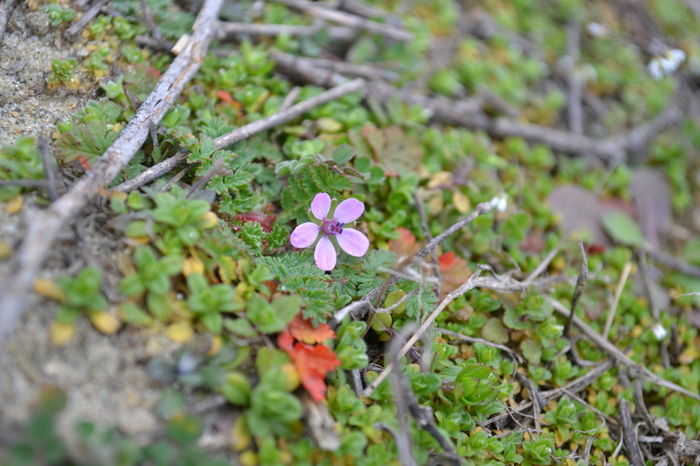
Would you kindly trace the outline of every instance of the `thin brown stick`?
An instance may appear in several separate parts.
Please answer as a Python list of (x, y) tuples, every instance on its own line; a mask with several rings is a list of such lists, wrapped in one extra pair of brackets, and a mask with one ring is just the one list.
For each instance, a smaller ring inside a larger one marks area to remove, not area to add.
[(518, 362), (522, 364), (524, 361), (523, 357), (516, 353), (511, 349), (506, 346), (483, 339), (482, 338), (472, 337), (455, 332), (442, 328), (437, 328), (437, 330), (443, 334), (458, 340), (454, 343), (470, 342), (468, 343), (479, 343), (488, 346), (493, 347), (505, 352)]
[[(477, 286), (477, 280), (483, 268), (479, 267), (465, 283), (455, 290), (449, 293), (445, 297), (436, 308), (425, 320), (419, 328), (403, 346), (397, 354), (397, 358), (403, 358), (413, 346), (433, 323), (444, 309), (456, 298), (463, 295)], [(364, 390), (363, 395), (369, 397), (373, 392), (386, 377), (390, 375), (396, 365), (390, 362), (371, 384)]]
[(69, 41), (74, 41), (78, 35), (87, 25), (91, 21), (99, 14), (101, 10), (110, 0), (99, 0), (64, 32), (64, 37)]
[(6, 29), (8, 23), (12, 12), (16, 5), (17, 0), (4, 0), (0, 5), (0, 44), (4, 36)]
[[(548, 400), (554, 399), (567, 393), (567, 392), (576, 393), (583, 390), (594, 382), (614, 366), (612, 360), (608, 360), (597, 366), (584, 375), (570, 382), (564, 386), (559, 388), (547, 391), (541, 392), (540, 395), (543, 399)], [(495, 423), (512, 415), (513, 412), (519, 413), (528, 409), (532, 406), (532, 401), (525, 401), (507, 411), (508, 412), (495, 416), (480, 424), (483, 427)]]
[[(630, 358), (607, 340), (603, 338), (592, 329), (582, 320), (574, 316), (573, 323), (584, 335), (595, 343), (611, 357), (620, 363), (625, 366), (637, 376), (645, 379), (653, 384), (667, 388), (671, 390), (685, 395), (700, 401), (700, 394), (694, 393), (676, 384), (661, 378), (646, 368), (637, 364)], [(546, 294), (542, 294), (543, 298), (552, 305), (557, 312), (567, 318), (571, 315), (571, 311), (557, 300)]]
[(48, 140), (44, 137), (39, 137), (37, 144), (42, 159), (46, 183), (51, 201), (55, 201), (58, 197), (58, 192), (56, 184), (56, 179), (53, 167)]
[[(683, 112), (676, 106), (672, 104), (658, 117), (627, 132), (601, 139), (596, 139), (583, 135), (533, 124), (523, 123), (506, 118), (493, 118), (480, 111), (483, 103), (480, 99), (464, 99), (458, 100), (441, 97), (428, 97), (414, 93), (406, 93), (385, 82), (376, 81), (368, 83), (366, 95), (383, 103), (395, 97), (411, 104), (420, 106), (430, 111), (432, 121), (461, 126), (474, 130), (483, 130), (495, 138), (520, 137), (532, 143), (542, 143), (557, 151), (576, 154), (591, 154), (606, 162), (613, 162), (625, 160), (627, 154), (643, 150), (660, 131), (679, 122), (683, 116)], [(274, 50), (272, 56), (280, 71), (299, 81), (325, 87), (332, 87), (344, 78), (340, 75), (319, 67), (314, 67), (303, 59)]]
[[(361, 299), (346, 306), (335, 314), (331, 321), (331, 326), (337, 327), (351, 311), (355, 317), (359, 318), (364, 317), (373, 301), (391, 286), (399, 281), (400, 277), (392, 274), (383, 284), (373, 289)], [(436, 249), (445, 239), (461, 229), (478, 217), (491, 211), (492, 207), (490, 203), (480, 203), (474, 212), (453, 225), (429, 242), (422, 249), (416, 253), (414, 257), (422, 258)], [(410, 264), (410, 258), (404, 263)]]
[(21, 180), (0, 180), (0, 186), (28, 187), (37, 188), (41, 188), (48, 187), (48, 181), (45, 179), (23, 179)]
[(649, 254), (653, 259), (666, 265), (682, 273), (698, 278), (700, 278), (700, 267), (692, 265), (675, 258), (669, 254), (656, 248), (649, 244), (645, 244), (643, 248), (645, 252)]
[(588, 264), (584, 246), (581, 239), (579, 243), (582, 255), (582, 263), (577, 280), (572, 300), (570, 316), (564, 331), (564, 335), (566, 338), (570, 338), (570, 334), (578, 302), (586, 285), (588, 277)]
[(147, 0), (141, 0), (141, 4), (144, 20), (149, 29), (151, 35), (154, 39), (159, 40), (163, 37), (162, 36), (152, 14), (150, 7)]
[(342, 25), (365, 30), (369, 32), (381, 35), (395, 40), (404, 41), (410, 41), (414, 39), (414, 35), (407, 31), (388, 24), (384, 24), (369, 20), (355, 15), (326, 8), (317, 3), (303, 0), (275, 0), (276, 3), (280, 3), (293, 8), (322, 19), (328, 20)]
[(628, 453), (627, 456), (633, 466), (643, 466), (645, 463), (639, 450), (638, 443), (636, 436), (636, 432), (632, 422), (629, 401), (623, 397), (619, 399), (618, 406), (620, 414), (620, 419), (624, 441), (624, 447)]
[(337, 26), (329, 27), (323, 24), (308, 26), (277, 24), (239, 23), (225, 22), (221, 21), (216, 23), (216, 29), (217, 39), (224, 41), (236, 41), (246, 36), (259, 37), (274, 37), (284, 34), (294, 37), (310, 37), (315, 35), (322, 31), (327, 34), (331, 41), (340, 42), (349, 42), (353, 40), (357, 37), (357, 33), (353, 28), (341, 26)]
[[(395, 370), (390, 381), (391, 385), (396, 407), (396, 414), (399, 425), (399, 431), (393, 435), (401, 464), (406, 465), (413, 466), (418, 464), (413, 455), (411, 447), (411, 439), (408, 422), (409, 408), (413, 397), (413, 393), (405, 375)], [(404, 329), (396, 335), (390, 345), (389, 351), (391, 364), (398, 365), (400, 360), (399, 349), (404, 340), (404, 334), (408, 329)]]
[[(248, 138), (258, 133), (286, 123), (316, 107), (361, 89), (365, 82), (361, 79), (356, 79), (303, 101), (285, 110), (256, 121), (225, 134), (213, 140), (217, 149), (221, 149)], [(173, 170), (186, 162), (188, 152), (182, 151), (143, 172), (137, 176), (113, 188), (119, 191), (128, 192), (146, 184)]]
[(602, 338), (607, 339), (609, 332), (611, 328), (616, 311), (618, 305), (623, 291), (631, 270), (631, 262), (627, 262), (624, 267), (619, 281), (615, 293), (613, 303), (609, 311), (604, 328), (602, 335)]
[(87, 173), (65, 194), (29, 222), (27, 234), (17, 255), (16, 261), (0, 295), (0, 350), (4, 346), (25, 306), (28, 292), (44, 259), (61, 227), (72, 217), (80, 212), (85, 205), (118, 175), (144, 142), (148, 135), (149, 122), (159, 122), (178, 97), (186, 85), (199, 69), (213, 35), (212, 27), (224, 0), (206, 0), (195, 23), (192, 37), (183, 51), (175, 59), (152, 92), (112, 145)]
[[(427, 216), (425, 210), (425, 206), (420, 194), (416, 193), (414, 197), (419, 215), (421, 226), (427, 241), (430, 242), (433, 238), (428, 225)], [(434, 269), (435, 278), (437, 279), (437, 284), (435, 288), (435, 294), (438, 299), (442, 292), (442, 282), (438, 259), (434, 249), (430, 254)]]
[(397, 17), (381, 9), (359, 0), (340, 0), (337, 5), (338, 9), (355, 15), (367, 18), (382, 18), (385, 22), (400, 26), (400, 19)]

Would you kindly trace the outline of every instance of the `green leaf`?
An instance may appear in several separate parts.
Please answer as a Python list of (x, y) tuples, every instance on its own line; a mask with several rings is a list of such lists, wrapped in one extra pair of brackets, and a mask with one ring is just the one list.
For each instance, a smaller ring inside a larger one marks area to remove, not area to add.
[(210, 332), (216, 335), (220, 334), (222, 329), (223, 320), (222, 315), (218, 312), (209, 312), (201, 316), (201, 321), (207, 328)]
[(482, 335), (488, 340), (495, 343), (504, 344), (509, 341), (509, 335), (507, 330), (503, 324), (501, 319), (493, 317), (489, 319), (482, 329)]
[(333, 160), (339, 165), (343, 165), (347, 163), (352, 159), (355, 154), (355, 151), (353, 147), (347, 144), (342, 144), (335, 149), (332, 155)]
[(190, 444), (196, 442), (201, 433), (202, 427), (200, 421), (196, 416), (180, 414), (181, 415), (175, 415), (168, 423), (166, 427), (166, 433), (169, 438), (181, 444)]
[(602, 221), (603, 227), (608, 234), (618, 243), (628, 246), (640, 247), (646, 242), (639, 226), (633, 219), (623, 212), (617, 211), (603, 216)]
[(238, 319), (226, 319), (224, 322), (224, 327), (236, 335), (242, 337), (246, 338), (250, 338), (254, 337), (258, 335), (258, 333), (253, 327), (248, 320), (240, 318)]
[(542, 346), (540, 342), (532, 339), (527, 339), (521, 343), (521, 349), (525, 358), (532, 364), (539, 364), (541, 360), (542, 354)]

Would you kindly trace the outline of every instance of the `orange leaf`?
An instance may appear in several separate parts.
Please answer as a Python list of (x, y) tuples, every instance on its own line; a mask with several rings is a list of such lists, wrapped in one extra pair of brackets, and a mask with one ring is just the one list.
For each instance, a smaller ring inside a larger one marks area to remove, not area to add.
[(278, 343), (279, 347), (288, 353), (293, 350), (293, 338), (291, 334), (288, 330), (284, 330), (278, 337)]
[(294, 364), (302, 384), (307, 390), (315, 401), (320, 402), (325, 398), (326, 386), (324, 380), (327, 373), (333, 370), (340, 365), (340, 361), (336, 357), (334, 352), (324, 345), (316, 345), (314, 346), (302, 343), (295, 343), (293, 351), (288, 353)]
[(299, 313), (289, 325), (289, 330), (296, 339), (305, 343), (321, 343), (329, 338), (335, 338), (335, 332), (326, 324), (321, 324), (317, 327), (313, 327), (311, 321), (307, 319), (303, 319)]
[(311, 345), (303, 343), (299, 343), (293, 344), (293, 337), (290, 331), (286, 330), (279, 334), (278, 341), (279, 347), (287, 353), (292, 361), (302, 384), (311, 395), (314, 400), (318, 402), (322, 401), (325, 397), (326, 387), (324, 380), (328, 372), (333, 370), (340, 365), (340, 361), (336, 357), (334, 352), (324, 345)]
[(468, 266), (466, 260), (455, 256), (454, 252), (451, 251), (441, 255), (438, 259), (439, 267), (442, 279), (442, 291), (441, 300), (450, 292), (455, 290), (460, 286), (472, 275), (472, 271)]
[(220, 100), (224, 102), (229, 104), (233, 104), (234, 101), (231, 94), (229, 92), (222, 90), (217, 90), (216, 95)]
[(416, 252), (420, 245), (421, 244), (417, 244), (415, 236), (407, 229), (403, 227), (398, 227), (397, 231), (401, 236), (397, 239), (389, 241), (389, 249), (394, 252), (399, 256), (408, 256)]

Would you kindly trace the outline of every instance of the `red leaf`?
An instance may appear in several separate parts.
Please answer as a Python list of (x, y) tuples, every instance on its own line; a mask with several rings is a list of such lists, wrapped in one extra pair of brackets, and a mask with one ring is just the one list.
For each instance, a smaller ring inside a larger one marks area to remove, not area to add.
[(299, 313), (289, 325), (289, 331), (296, 339), (305, 343), (321, 343), (329, 338), (335, 338), (335, 334), (328, 324), (321, 324), (317, 327), (314, 327), (310, 320), (302, 318)]
[(472, 275), (472, 271), (468, 266), (466, 260), (455, 256), (454, 252), (450, 251), (441, 255), (438, 260), (442, 281), (442, 291), (441, 300), (450, 292), (455, 290), (460, 286)]
[(234, 101), (231, 94), (227, 91), (221, 90), (217, 90), (216, 95), (220, 100), (224, 102), (229, 104), (233, 104)]
[(249, 212), (242, 214), (237, 214), (234, 218), (235, 221), (240, 221), (244, 223), (251, 222), (258, 222), (262, 226), (264, 231), (268, 233), (272, 231), (273, 225), (277, 215), (271, 214), (266, 214), (258, 212)]
[(328, 372), (333, 370), (340, 365), (340, 361), (336, 357), (334, 352), (324, 345), (311, 345), (303, 343), (299, 343), (293, 344), (294, 338), (289, 330), (285, 330), (278, 336), (278, 346), (288, 354), (294, 365), (302, 384), (307, 390), (315, 401), (320, 402), (325, 398), (326, 386), (324, 380)]
[(302, 343), (296, 343), (292, 351), (287, 351), (295, 366), (302, 384), (307, 390), (315, 401), (319, 402), (325, 399), (326, 386), (324, 380), (328, 372), (333, 370), (340, 365), (340, 361), (336, 357), (334, 352), (324, 345), (310, 345)]
[(288, 330), (284, 330), (278, 337), (278, 344), (280, 348), (289, 353), (293, 348), (293, 338), (291, 334)]

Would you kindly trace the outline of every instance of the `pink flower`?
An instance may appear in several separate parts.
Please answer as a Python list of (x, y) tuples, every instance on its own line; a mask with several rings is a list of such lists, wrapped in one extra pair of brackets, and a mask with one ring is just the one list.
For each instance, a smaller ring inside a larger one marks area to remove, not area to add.
[(364, 204), (359, 200), (351, 198), (341, 202), (335, 209), (332, 219), (328, 219), (331, 206), (331, 197), (325, 193), (318, 193), (311, 203), (311, 213), (322, 223), (306, 222), (296, 227), (291, 236), (290, 240), (293, 247), (305, 248), (310, 246), (320, 237), (316, 245), (314, 256), (317, 265), (321, 270), (330, 271), (336, 266), (336, 250), (331, 238), (332, 236), (343, 251), (355, 257), (361, 257), (366, 253), (369, 246), (369, 241), (362, 233), (355, 229), (345, 227), (345, 225), (355, 221), (364, 213)]

